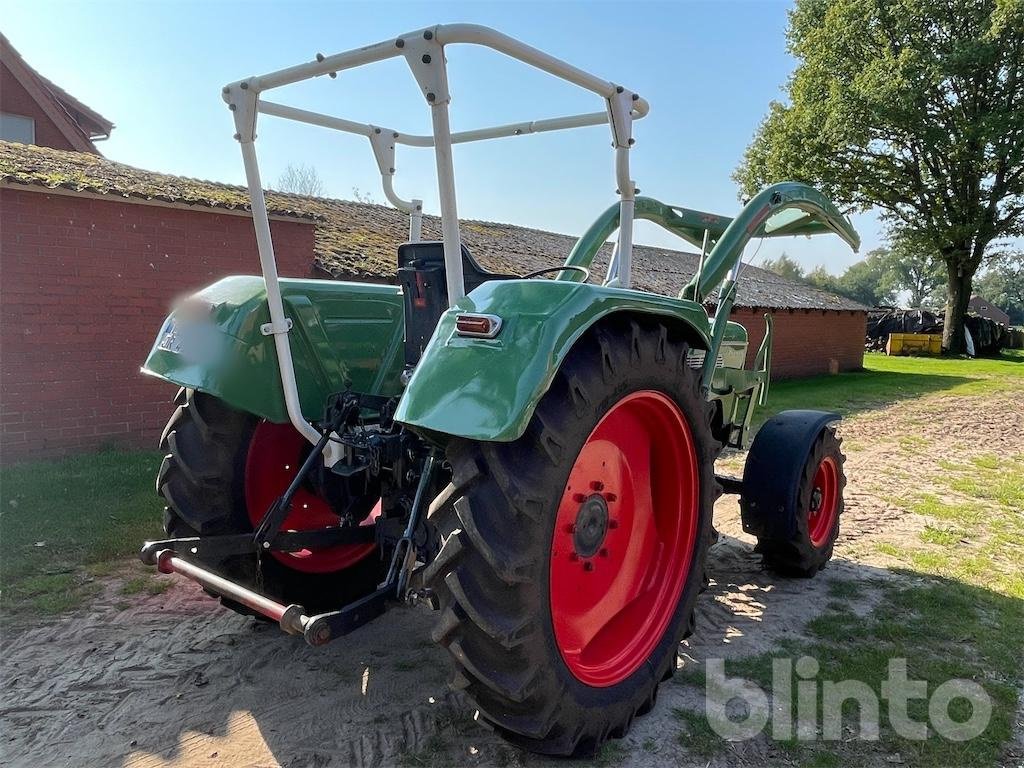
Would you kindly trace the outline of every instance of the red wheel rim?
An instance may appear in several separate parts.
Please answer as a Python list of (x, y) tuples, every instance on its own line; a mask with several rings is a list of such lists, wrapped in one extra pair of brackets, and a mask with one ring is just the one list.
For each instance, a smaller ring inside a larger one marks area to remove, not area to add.
[[(572, 469), (559, 504), (551, 550), (549, 593), (554, 635), (563, 660), (576, 679), (593, 687), (607, 687), (625, 680), (647, 660), (670, 623), (690, 568), (699, 522), (699, 487), (698, 464), (692, 435), (683, 413), (671, 399), (657, 391), (641, 391), (625, 396), (606, 413), (585, 442)], [(602, 508), (607, 515), (603, 535), (600, 527)]]
[[(279, 424), (263, 421), (256, 428), (251, 440), (245, 468), (245, 495), (249, 518), (254, 527), (258, 525), (270, 505), (282, 495), (297, 473), (311, 446), (290, 424)], [(339, 545), (319, 550), (302, 550), (295, 552), (270, 552), (274, 558), (291, 569), (307, 573), (330, 573), (350, 567), (372, 553), (376, 545), (369, 543)], [(292, 510), (283, 523), (282, 530), (311, 530), (337, 525), (339, 521), (327, 501), (308, 488), (300, 488), (293, 498)], [(362, 525), (372, 524), (380, 513), (380, 502)]]
[(836, 516), (839, 498), (839, 476), (838, 467), (834, 459), (830, 456), (823, 458), (814, 475), (810, 506), (808, 513), (808, 529), (811, 542), (817, 548), (824, 546), (829, 540)]

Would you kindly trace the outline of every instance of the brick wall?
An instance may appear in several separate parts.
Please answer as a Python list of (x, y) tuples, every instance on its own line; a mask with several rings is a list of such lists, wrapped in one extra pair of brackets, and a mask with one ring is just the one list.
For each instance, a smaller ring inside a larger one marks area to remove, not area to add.
[[(7, 461), (92, 449), (107, 444), (154, 447), (170, 411), (174, 386), (138, 373), (173, 300), (228, 274), (259, 273), (258, 257), (251, 219), (240, 215), (5, 188), (0, 190), (0, 460)], [(272, 226), (281, 275), (297, 277), (310, 275), (315, 231), (311, 222), (273, 221)]]
[[(863, 367), (864, 343), (866, 328), (866, 312), (838, 312), (815, 310), (776, 310), (772, 312), (774, 331), (772, 369), (773, 378), (793, 378), (830, 373), (830, 364), (839, 371), (857, 370)], [(764, 310), (739, 309), (733, 312), (731, 319), (741, 323), (747, 328), (749, 335), (747, 365), (751, 365), (765, 332)]]
[(64, 135), (13, 75), (5, 64), (0, 63), (0, 111), (32, 118), (35, 122), (35, 144), (63, 150), (77, 150)]
[[(258, 259), (251, 218), (198, 208), (186, 209), (0, 187), (0, 462), (56, 455), (113, 444), (153, 447), (170, 411), (173, 386), (138, 373), (172, 301), (227, 274), (258, 273)], [(863, 363), (864, 312), (775, 311), (774, 376), (781, 378), (829, 373), (831, 359), (838, 370), (858, 369)], [(315, 227), (308, 221), (273, 221), (272, 228), (282, 276), (311, 275)], [(764, 333), (763, 312), (740, 309), (732, 316), (750, 331), (749, 364)]]

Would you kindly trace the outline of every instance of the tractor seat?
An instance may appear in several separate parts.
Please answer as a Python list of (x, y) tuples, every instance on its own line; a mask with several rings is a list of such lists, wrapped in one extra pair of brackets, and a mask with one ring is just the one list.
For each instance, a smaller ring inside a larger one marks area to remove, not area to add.
[[(442, 313), (448, 308), (447, 284), (442, 241), (422, 241), (414, 243), (404, 243), (398, 247), (398, 278), (403, 290), (405, 310), (405, 349), (406, 365), (415, 365), (432, 334)], [(491, 272), (483, 268), (472, 256), (463, 243), (461, 249), (465, 289), (468, 293), (487, 281), (517, 279), (518, 275)]]
[[(439, 241), (422, 241), (414, 243), (405, 243), (399, 246), (398, 253), (399, 276), (402, 269), (431, 269), (440, 268), (444, 274), (443, 242)], [(519, 275), (491, 272), (480, 265), (471, 254), (466, 245), (462, 244), (461, 249), (465, 287), (467, 293), (487, 281), (517, 279)], [(442, 280), (442, 285), (445, 289), (445, 306), (447, 306), (446, 282)]]

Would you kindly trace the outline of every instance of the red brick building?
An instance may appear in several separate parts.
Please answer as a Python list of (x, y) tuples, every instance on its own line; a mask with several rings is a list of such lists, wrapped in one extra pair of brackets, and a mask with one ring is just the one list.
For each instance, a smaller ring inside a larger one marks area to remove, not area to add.
[(4, 36), (0, 33), (0, 140), (12, 141), (74, 151), (98, 153), (94, 142), (108, 137), (114, 126), (111, 122), (42, 76), (27, 64)]
[[(91, 154), (0, 142), (0, 460), (7, 461), (91, 449), (110, 444), (153, 447), (170, 410), (174, 387), (139, 374), (139, 369), (173, 300), (227, 274), (258, 273), (258, 256), (245, 193), (241, 188), (143, 171)], [(384, 206), (268, 193), (279, 269), (284, 276), (328, 275), (355, 280), (394, 281), (396, 249), (407, 233), (406, 215)], [(777, 377), (813, 375), (862, 367), (865, 308), (847, 300), (748, 266), (741, 276), (735, 316), (751, 333), (751, 358), (763, 332), (763, 313), (774, 314), (776, 333), (773, 373)], [(522, 272), (563, 262), (574, 238), (500, 223), (463, 222), (463, 240), (478, 259), (493, 270)], [(638, 246), (635, 254), (634, 281), (639, 289), (674, 295), (696, 269), (697, 255)], [(440, 237), (439, 220), (425, 216), (424, 238)]]

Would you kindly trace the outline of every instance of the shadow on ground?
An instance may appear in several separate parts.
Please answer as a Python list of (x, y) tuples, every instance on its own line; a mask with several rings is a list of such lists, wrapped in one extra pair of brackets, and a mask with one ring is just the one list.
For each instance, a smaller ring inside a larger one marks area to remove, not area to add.
[[(115, 593), (105, 596), (93, 612), (4, 633), (0, 711), (5, 723), (0, 762), (12, 766), (59, 765), (451, 765), (536, 764), (548, 761), (515, 750), (475, 723), (469, 702), (447, 690), (447, 659), (428, 639), (433, 616), (418, 609), (396, 609), (349, 637), (315, 650), (267, 625), (224, 611), (190, 584), (180, 584), (162, 596), (125, 607)], [(711, 657), (737, 658), (763, 653), (788, 640), (804, 638), (805, 623), (827, 609), (832, 582), (854, 580), (865, 584), (864, 595), (850, 610), (869, 612), (874, 592), (867, 584), (899, 579), (887, 571), (837, 559), (815, 580), (783, 580), (764, 572), (747, 542), (725, 536), (709, 555), (710, 589), (701, 597), (696, 634), (681, 646), (682, 667), (689, 672)], [(675, 681), (664, 684), (657, 708), (636, 722), (614, 762), (628, 766), (708, 764), (679, 744), (680, 724), (672, 709), (693, 704), (696, 687)], [(772, 758), (773, 744), (764, 740), (738, 746), (747, 759)]]
[(964, 376), (921, 373), (864, 370), (798, 380), (785, 380), (771, 383), (767, 408), (758, 415), (761, 422), (775, 412), (795, 408), (820, 409), (849, 414), (875, 409), (894, 402), (945, 391), (980, 379)]

